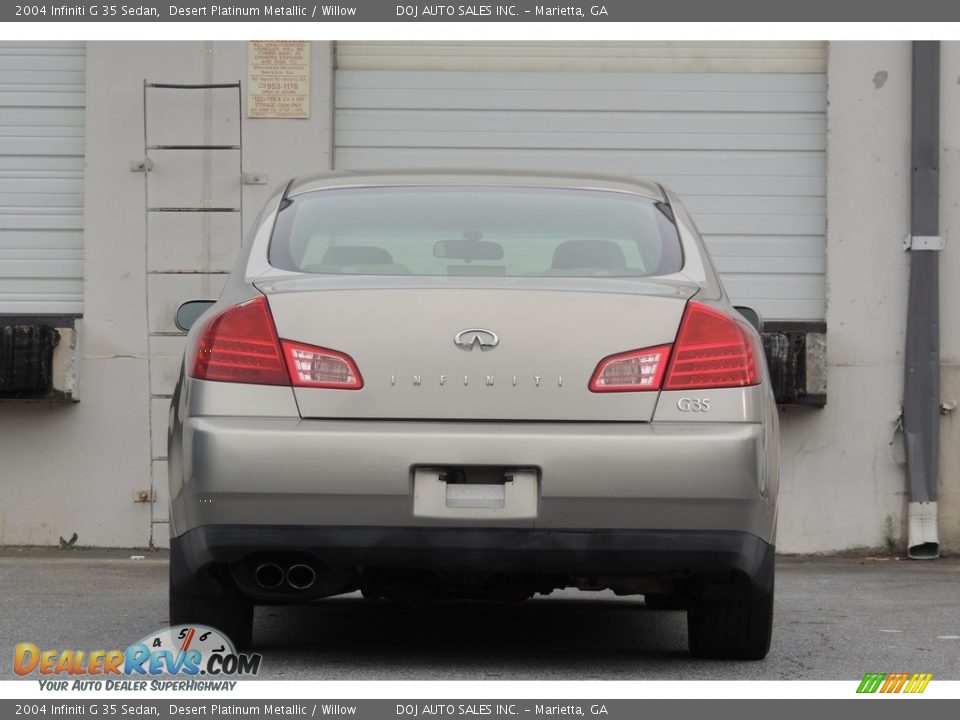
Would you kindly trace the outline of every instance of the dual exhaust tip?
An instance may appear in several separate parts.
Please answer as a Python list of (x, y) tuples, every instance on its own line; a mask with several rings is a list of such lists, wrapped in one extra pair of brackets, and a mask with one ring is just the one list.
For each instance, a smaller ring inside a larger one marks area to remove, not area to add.
[(266, 562), (257, 566), (253, 576), (259, 588), (270, 590), (279, 590), (284, 584), (297, 591), (307, 590), (314, 585), (317, 577), (315, 571), (311, 566), (300, 563), (294, 564), (285, 569), (279, 564), (272, 562)]

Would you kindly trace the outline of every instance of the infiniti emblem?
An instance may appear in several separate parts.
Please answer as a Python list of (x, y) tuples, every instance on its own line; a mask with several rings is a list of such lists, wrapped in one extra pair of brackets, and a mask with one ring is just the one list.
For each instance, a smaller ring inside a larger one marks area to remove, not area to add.
[(475, 346), (479, 346), (482, 351), (493, 349), (499, 344), (499, 337), (493, 332), (485, 329), (477, 328), (472, 328), (461, 331), (457, 334), (454, 339), (455, 344), (460, 348), (468, 351), (473, 350)]

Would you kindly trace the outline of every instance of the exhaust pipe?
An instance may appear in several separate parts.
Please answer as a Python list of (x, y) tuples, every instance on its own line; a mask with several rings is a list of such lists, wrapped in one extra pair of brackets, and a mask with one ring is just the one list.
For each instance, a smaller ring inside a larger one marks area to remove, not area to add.
[(259, 565), (254, 572), (254, 578), (259, 587), (266, 589), (276, 589), (283, 583), (285, 575), (283, 569), (275, 563), (271, 562), (266, 562)]
[(294, 564), (287, 570), (286, 577), (287, 583), (296, 590), (305, 590), (310, 588), (316, 580), (316, 573), (313, 568), (308, 565), (302, 564)]

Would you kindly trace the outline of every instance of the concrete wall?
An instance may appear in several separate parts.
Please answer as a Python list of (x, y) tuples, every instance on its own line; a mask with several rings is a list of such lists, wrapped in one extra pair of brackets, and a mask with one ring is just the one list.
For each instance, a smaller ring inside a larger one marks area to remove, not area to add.
[[(170, 334), (173, 310), (181, 299), (215, 296), (240, 241), (240, 228), (220, 218), (206, 234), (192, 234), (193, 242), (153, 227), (149, 248), (146, 241), (144, 174), (130, 172), (129, 163), (144, 156), (143, 81), (179, 83), (230, 82), (246, 79), (247, 44), (242, 42), (126, 43), (88, 43), (85, 205), (85, 314), (81, 324), (80, 404), (65, 406), (0, 403), (0, 445), (2, 497), (0, 504), (0, 544), (52, 544), (77, 532), (79, 545), (142, 546), (167, 544), (165, 456), (166, 398), (174, 384), (183, 340)], [(219, 159), (203, 158), (216, 194), (242, 194), (248, 225), (272, 188), (293, 174), (330, 168), (332, 45), (316, 41), (312, 45), (312, 111), (310, 120), (243, 119), (244, 169), (270, 174), (268, 186), (241, 186), (239, 174), (229, 175)], [(182, 112), (197, 123), (179, 123), (193, 128), (207, 125), (216, 137), (236, 121), (237, 110), (216, 99), (195, 119), (189, 102), (172, 96), (158, 106), (150, 99), (159, 130)], [(153, 194), (186, 197), (195, 204), (204, 187), (194, 188), (175, 172), (181, 160), (154, 152)], [(138, 492), (156, 493), (154, 503), (135, 503)]]
[[(947, 238), (947, 246), (941, 254), (940, 269), (941, 306), (941, 399), (960, 405), (960, 284), (956, 281), (960, 276), (960, 121), (960, 42), (950, 42), (941, 45), (941, 199), (940, 222), (941, 233)], [(940, 536), (942, 546), (955, 552), (960, 551), (960, 410), (941, 418), (941, 435), (939, 502)]]
[[(911, 52), (909, 43), (841, 42), (830, 44), (828, 64), (828, 238), (827, 243), (828, 407), (818, 411), (783, 410), (782, 489), (779, 536), (779, 549), (791, 552), (819, 552), (863, 546), (884, 546), (889, 535), (888, 516), (898, 548), (905, 543), (906, 492), (901, 433), (896, 431), (903, 390), (903, 366), (909, 266), (909, 255), (899, 246), (910, 227), (910, 128)], [(960, 226), (960, 129), (955, 121), (960, 111), (960, 43), (943, 44), (941, 128), (943, 140), (941, 231), (948, 236)], [(941, 259), (943, 371), (943, 399), (960, 397), (960, 292), (950, 280), (960, 271), (960, 248), (949, 244)], [(956, 419), (947, 417), (941, 428), (940, 537), (943, 550), (960, 551), (960, 439)]]
[[(172, 233), (152, 229), (146, 242), (143, 175), (129, 172), (128, 163), (143, 156), (142, 79), (170, 82), (232, 81), (246, 77), (246, 43), (89, 43), (86, 216), (86, 312), (82, 325), (81, 403), (74, 406), (0, 404), (0, 455), (3, 459), (0, 544), (53, 544), (77, 531), (82, 545), (140, 546), (167, 541), (164, 446), (167, 398), (175, 380), (183, 340), (170, 333), (171, 311), (182, 298), (214, 295), (239, 237), (239, 229), (208, 228), (199, 247)], [(909, 256), (899, 246), (909, 229), (909, 163), (910, 53), (909, 43), (832, 43), (829, 51), (827, 295), (829, 400), (825, 410), (783, 410), (782, 495), (778, 546), (784, 552), (818, 552), (885, 544), (887, 516), (900, 537), (906, 504), (902, 446), (895, 430), (903, 383), (903, 352)], [(271, 187), (292, 174), (330, 167), (331, 44), (313, 44), (312, 118), (305, 121), (244, 119), (244, 167), (271, 175), (269, 186), (230, 186), (210, 160), (207, 171), (216, 177), (197, 192), (243, 193), (247, 224)], [(942, 229), (949, 242), (942, 256), (943, 398), (960, 400), (960, 289), (949, 280), (960, 272), (960, 248), (948, 240), (960, 223), (960, 109), (960, 43), (943, 46), (943, 100)], [(960, 550), (960, 440), (955, 417), (947, 417), (942, 427), (941, 536), (944, 549)], [(230, 131), (227, 110), (214, 105), (204, 120), (211, 132)], [(181, 193), (169, 168), (157, 156), (152, 181)], [(153, 504), (134, 503), (136, 492), (153, 489), (158, 497)]]
[(816, 552), (862, 545), (882, 545), (884, 520), (889, 514), (898, 520), (903, 513), (904, 469), (891, 459), (889, 450), (902, 391), (904, 328), (906, 310), (908, 257), (900, 248), (900, 241), (909, 229), (910, 48), (908, 43), (830, 43), (828, 60), (827, 294), (828, 406), (821, 410), (789, 409), (782, 412), (782, 495), (778, 546), (789, 552)]

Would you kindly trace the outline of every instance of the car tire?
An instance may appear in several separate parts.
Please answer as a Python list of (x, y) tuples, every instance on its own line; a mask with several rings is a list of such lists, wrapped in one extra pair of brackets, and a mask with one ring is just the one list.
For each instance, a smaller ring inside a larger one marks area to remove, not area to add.
[(699, 658), (742, 660), (761, 660), (769, 653), (773, 627), (775, 567), (772, 546), (762, 564), (762, 568), (752, 582), (745, 585), (730, 587), (724, 586), (708, 588), (692, 597), (687, 610), (689, 648), (692, 655)]
[(774, 547), (770, 546), (751, 582), (741, 585), (708, 587), (691, 597), (687, 612), (689, 649), (692, 655), (699, 658), (742, 660), (761, 660), (769, 653), (773, 626), (775, 573)]
[(761, 660), (769, 653), (773, 621), (773, 597), (763, 598), (720, 599), (699, 601), (688, 609), (688, 635), (690, 651), (693, 656), (700, 658), (742, 660)]
[(652, 610), (683, 610), (687, 608), (687, 601), (685, 597), (681, 595), (673, 593), (657, 593), (644, 595), (645, 606)]
[(254, 611), (254, 604), (239, 591), (232, 579), (225, 572), (223, 577), (217, 577), (215, 569), (203, 570), (199, 576), (193, 576), (174, 585), (173, 577), (181, 577), (179, 568), (174, 568), (176, 555), (171, 554), (171, 581), (169, 597), (169, 617), (170, 625), (200, 624), (212, 627), (224, 633), (233, 643), (237, 650), (251, 648)]

